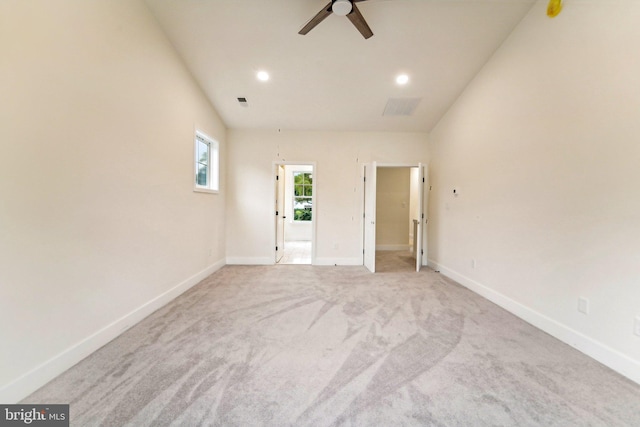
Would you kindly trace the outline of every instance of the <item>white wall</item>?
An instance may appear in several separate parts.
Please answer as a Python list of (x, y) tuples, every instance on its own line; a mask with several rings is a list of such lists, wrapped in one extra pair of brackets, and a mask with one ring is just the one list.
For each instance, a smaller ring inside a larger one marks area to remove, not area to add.
[[(640, 314), (640, 199), (637, 186), (640, 181), (640, 55), (640, 1), (567, 1), (564, 10), (555, 20), (545, 17), (546, 1), (539, 1), (431, 133), (431, 186), (429, 244), (430, 261), (440, 270), (640, 383), (640, 338), (632, 333), (634, 317)], [(590, 300), (589, 315), (577, 312), (579, 296)], [(451, 195), (454, 186), (461, 190), (458, 197)]]
[(378, 167), (377, 171), (376, 212), (376, 250), (406, 250), (410, 248), (408, 224), (410, 217), (410, 173), (411, 169), (407, 167), (402, 168), (394, 167)]
[(274, 161), (287, 161), (299, 163), (316, 162), (314, 177), (317, 186), (315, 196), (316, 264), (362, 264), (362, 220), (363, 184), (361, 180), (361, 167), (364, 162), (374, 161), (416, 164), (421, 161), (427, 163), (427, 137), (425, 133), (288, 131), (230, 130), (228, 134), (228, 146), (227, 259), (229, 263), (257, 263), (270, 264), (274, 262), (275, 235), (272, 204), (274, 187)]
[(285, 216), (286, 216), (284, 229), (285, 231), (285, 241), (308, 241), (312, 240), (312, 230), (313, 221), (294, 221), (293, 203), (294, 183), (293, 172), (304, 172), (313, 170), (313, 165), (285, 165)]
[(222, 170), (222, 193), (215, 195), (193, 192), (193, 136), (195, 127), (218, 139), (225, 159), (225, 128), (144, 5), (132, 0), (50, 0), (8, 1), (0, 2), (0, 260), (0, 401), (7, 403), (20, 399), (224, 263), (225, 239), (224, 230), (225, 182)]

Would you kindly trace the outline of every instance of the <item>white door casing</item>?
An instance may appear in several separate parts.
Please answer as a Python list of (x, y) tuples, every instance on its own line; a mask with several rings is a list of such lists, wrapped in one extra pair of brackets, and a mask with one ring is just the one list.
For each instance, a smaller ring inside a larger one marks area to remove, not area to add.
[(375, 273), (376, 230), (375, 222), (376, 220), (376, 189), (377, 167), (376, 162), (372, 162), (364, 165), (364, 192), (365, 196), (364, 207), (364, 258), (363, 262), (366, 268)]
[(276, 214), (275, 218), (276, 222), (276, 264), (280, 261), (284, 253), (284, 235), (285, 203), (285, 169), (283, 165), (277, 165), (276, 174), (276, 199), (275, 204)]
[(418, 222), (417, 228), (414, 239), (417, 239), (416, 250), (416, 271), (419, 272), (422, 266), (423, 242), (423, 229), (425, 228), (424, 215), (424, 202), (423, 204), (424, 196), (424, 166), (419, 162), (418, 169), (418, 180), (419, 196), (418, 201), (419, 205)]

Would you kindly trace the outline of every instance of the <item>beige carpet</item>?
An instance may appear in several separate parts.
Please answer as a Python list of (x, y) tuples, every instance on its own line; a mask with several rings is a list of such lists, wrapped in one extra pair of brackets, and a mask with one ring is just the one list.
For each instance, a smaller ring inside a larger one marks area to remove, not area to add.
[(30, 396), (24, 403), (70, 403), (71, 426), (255, 426), (640, 426), (640, 387), (428, 268), (420, 272), (370, 274), (362, 267), (267, 266), (227, 266)]
[(390, 273), (411, 272), (415, 272), (416, 268), (416, 260), (413, 256), (412, 252), (408, 251), (376, 251), (376, 262), (375, 266), (376, 273)]

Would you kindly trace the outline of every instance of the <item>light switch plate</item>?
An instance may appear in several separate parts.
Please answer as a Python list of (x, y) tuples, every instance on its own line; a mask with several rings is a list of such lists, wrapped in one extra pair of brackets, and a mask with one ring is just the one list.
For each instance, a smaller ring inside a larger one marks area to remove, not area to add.
[(589, 314), (589, 301), (588, 299), (584, 297), (580, 297), (578, 300), (578, 311), (584, 314)]

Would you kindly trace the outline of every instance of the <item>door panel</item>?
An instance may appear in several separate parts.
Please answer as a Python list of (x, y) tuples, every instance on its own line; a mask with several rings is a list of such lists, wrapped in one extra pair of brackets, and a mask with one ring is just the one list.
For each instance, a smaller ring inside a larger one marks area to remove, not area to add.
[(365, 188), (364, 219), (364, 266), (373, 273), (375, 272), (375, 258), (376, 236), (376, 229), (375, 225), (376, 217), (376, 186), (377, 170), (376, 162), (365, 164), (364, 169)]
[(428, 213), (429, 191), (429, 180), (428, 165), (422, 165), (424, 181), (422, 185), (422, 211), (424, 214), (421, 220), (423, 227), (421, 235), (422, 239), (422, 265), (427, 267), (428, 263)]
[(276, 192), (276, 263), (280, 261), (284, 253), (284, 226), (285, 214), (284, 216), (285, 202), (284, 198), (285, 192), (285, 169), (283, 165), (277, 165)]
[(424, 168), (422, 164), (418, 164), (418, 186), (419, 190), (418, 203), (419, 208), (417, 229), (414, 238), (417, 239), (416, 250), (416, 271), (419, 272), (422, 266), (423, 242), (424, 244), (423, 235), (423, 230), (425, 225), (424, 216)]

